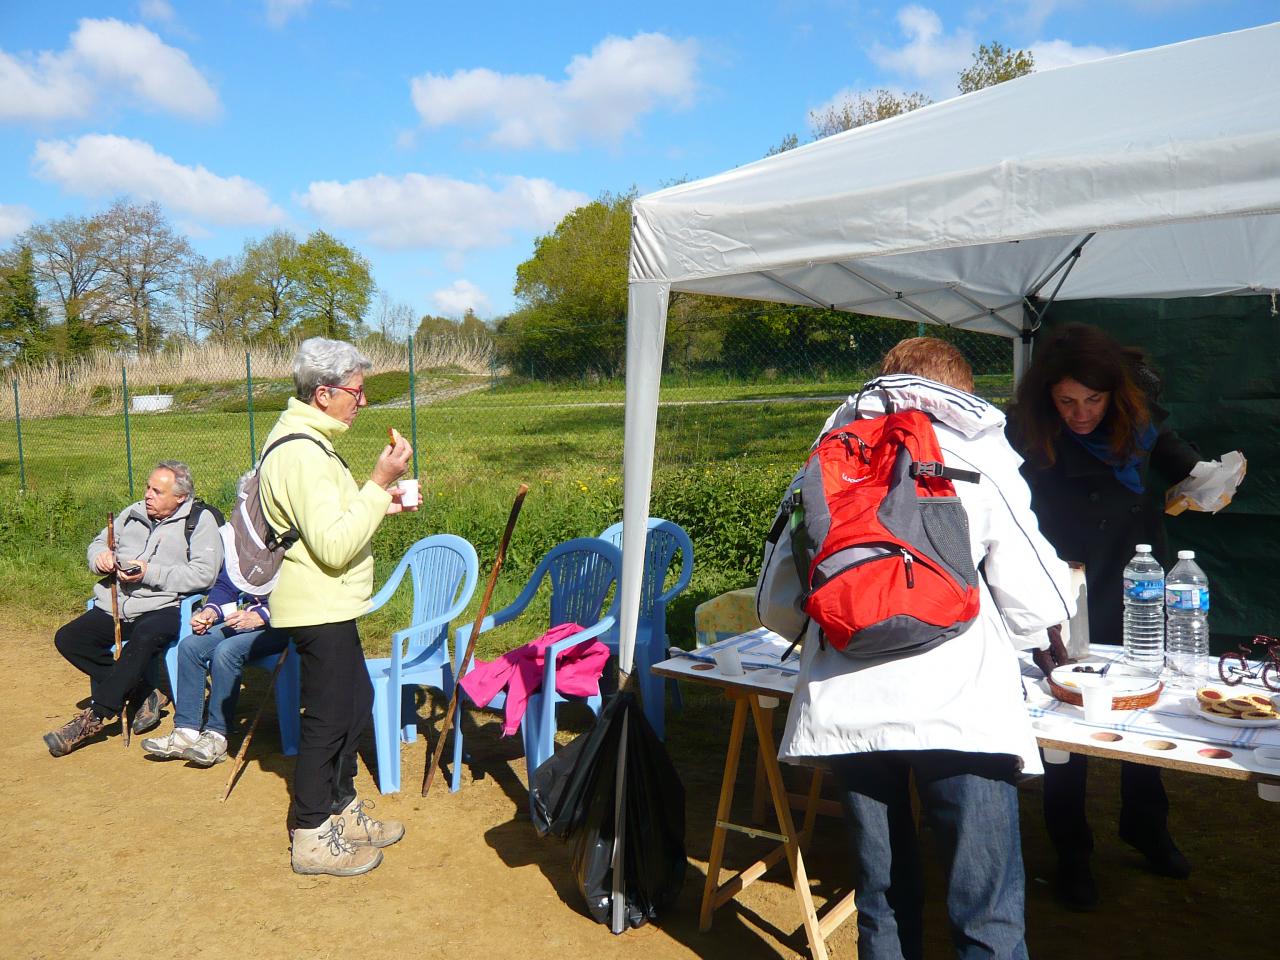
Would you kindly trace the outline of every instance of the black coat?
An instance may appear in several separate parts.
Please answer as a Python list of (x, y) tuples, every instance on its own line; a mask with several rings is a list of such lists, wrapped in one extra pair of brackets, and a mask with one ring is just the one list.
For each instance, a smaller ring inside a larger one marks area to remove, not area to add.
[[(1122, 644), (1123, 570), (1139, 543), (1151, 543), (1156, 556), (1168, 570), (1167, 546), (1163, 526), (1164, 484), (1173, 484), (1186, 477), (1200, 457), (1196, 449), (1171, 430), (1157, 423), (1158, 435), (1151, 451), (1144, 456), (1138, 468), (1146, 493), (1135, 493), (1116, 480), (1114, 470), (1070, 437), (1060, 435), (1055, 442), (1056, 464), (1039, 470), (1029, 460), (1020, 469), (1032, 492), (1032, 508), (1043, 534), (1063, 559), (1085, 564), (1091, 642), (1118, 645)], [(1162, 477), (1154, 483), (1153, 470)], [(1013, 429), (1009, 436), (1017, 449)]]

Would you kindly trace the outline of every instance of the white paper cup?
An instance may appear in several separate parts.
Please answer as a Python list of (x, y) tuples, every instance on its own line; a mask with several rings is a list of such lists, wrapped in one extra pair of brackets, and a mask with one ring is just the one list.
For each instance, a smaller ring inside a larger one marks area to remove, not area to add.
[(401, 495), (400, 500), (402, 506), (406, 508), (414, 507), (420, 505), (420, 495), (419, 480), (416, 478), (408, 478), (399, 480), (399, 487)]
[(219, 608), (224, 619), (228, 617), (239, 609), (237, 602), (229, 602), (227, 603), (221, 604)]
[(1111, 685), (1104, 683), (1097, 683), (1082, 687), (1082, 693), (1085, 718), (1086, 722), (1102, 724), (1110, 723), (1114, 715)]
[(1071, 756), (1069, 752), (1054, 748), (1044, 747), (1042, 753), (1044, 762), (1048, 764), (1059, 765), (1068, 763)]
[(740, 676), (744, 673), (737, 647), (723, 647), (713, 650), (713, 654), (719, 673), (725, 676)]

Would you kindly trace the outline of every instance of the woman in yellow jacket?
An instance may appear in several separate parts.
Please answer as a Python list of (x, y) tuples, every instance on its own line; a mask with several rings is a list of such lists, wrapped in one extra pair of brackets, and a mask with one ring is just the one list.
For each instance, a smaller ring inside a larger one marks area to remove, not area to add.
[(266, 446), (290, 434), (304, 436), (282, 444), (260, 463), (260, 492), (265, 516), (275, 531), (296, 530), (300, 538), (287, 550), (272, 598), (273, 625), (291, 632), (301, 661), (301, 734), (293, 787), (292, 868), (298, 873), (348, 876), (369, 872), (382, 861), (381, 849), (403, 837), (403, 824), (373, 820), (357, 797), (354, 784), (357, 742), (370, 721), (373, 696), (355, 619), (367, 611), (372, 592), (374, 564), (370, 540), (385, 516), (402, 511), (396, 481), (404, 472), (413, 450), (401, 436), (383, 449), (367, 482), (360, 486), (333, 447), (333, 440), (345, 433), (366, 401), (362, 382), (372, 363), (350, 343), (314, 337), (301, 343), (292, 363), (296, 393), (268, 436)]

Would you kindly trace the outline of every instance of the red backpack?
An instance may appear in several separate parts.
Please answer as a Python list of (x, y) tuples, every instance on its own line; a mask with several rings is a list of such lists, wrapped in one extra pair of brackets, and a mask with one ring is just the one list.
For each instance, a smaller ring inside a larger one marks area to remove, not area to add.
[(775, 527), (779, 535), (783, 521), (790, 525), (792, 549), (802, 587), (801, 608), (821, 629), (820, 640), (856, 658), (899, 657), (922, 653), (964, 632), (976, 618), (980, 606), (976, 571), (972, 561), (967, 515), (951, 481), (979, 482), (979, 474), (946, 467), (930, 418), (918, 410), (891, 411), (882, 416), (852, 421), (823, 435), (792, 485)]

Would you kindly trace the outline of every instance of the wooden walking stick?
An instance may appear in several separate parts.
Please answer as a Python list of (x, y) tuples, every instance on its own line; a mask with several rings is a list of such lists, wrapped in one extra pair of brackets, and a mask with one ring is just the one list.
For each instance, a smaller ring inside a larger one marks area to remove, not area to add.
[(527, 484), (521, 483), (517, 492), (495, 560), (462, 661), (455, 677), (454, 687), (435, 748), (424, 773), (421, 795), (426, 798), (438, 768), (448, 734), (453, 724), (461, 691), (460, 681), (465, 676), (473, 655), (482, 624), (486, 616), (498, 574), (503, 564), (506, 552), (524, 499), (529, 489)]
[[(114, 639), (115, 661), (119, 662), (122, 655), (122, 632), (119, 611), (118, 586), (115, 569), (110, 574), (110, 586)], [(121, 710), (122, 742), (126, 750), (130, 744), (130, 727), (127, 715), (127, 703), (122, 701)], [(114, 513), (109, 511), (107, 523), (107, 547), (114, 557), (116, 546), (114, 527)]]
[(227, 780), (221, 802), (225, 802), (237, 781), (238, 776), (246, 761), (248, 747), (251, 741), (269, 696), (273, 690), (281, 669), (290, 652), (287, 645), (279, 657), (274, 668), (268, 685), (267, 696), (261, 701), (234, 760), (233, 765)]

